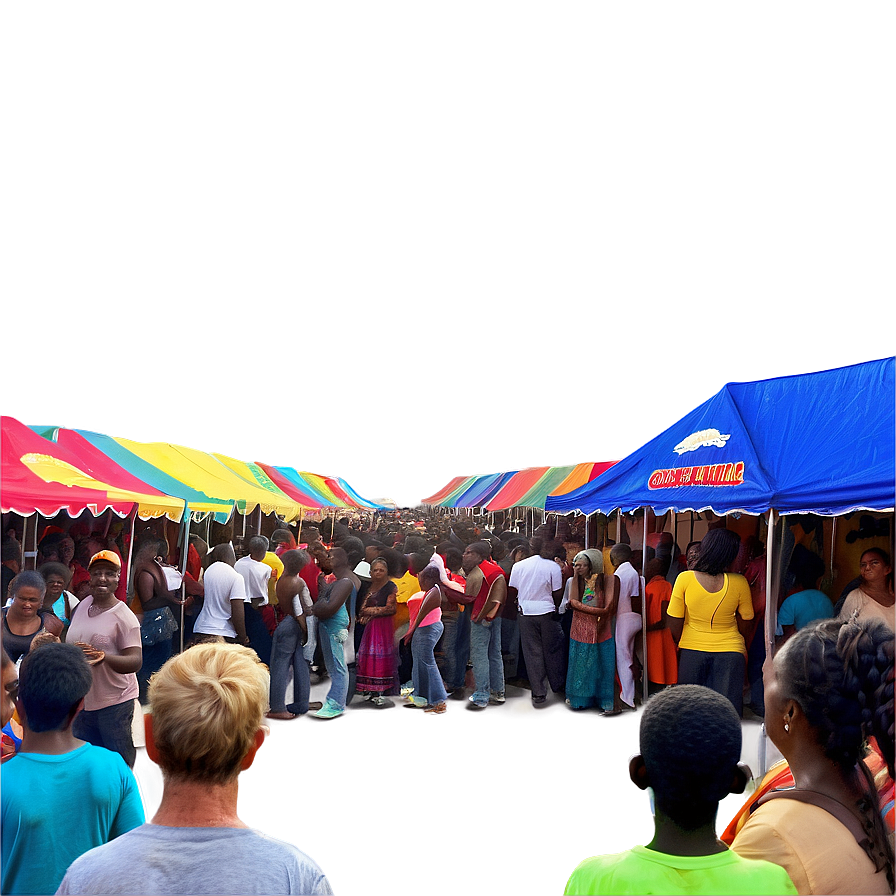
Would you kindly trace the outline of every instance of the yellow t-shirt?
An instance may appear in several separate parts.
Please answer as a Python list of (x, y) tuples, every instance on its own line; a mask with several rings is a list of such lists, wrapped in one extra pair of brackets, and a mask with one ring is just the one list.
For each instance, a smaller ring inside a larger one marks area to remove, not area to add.
[(409, 623), (409, 615), (407, 605), (408, 599), (415, 594), (420, 591), (418, 580), (409, 570), (403, 577), (390, 579), (397, 585), (397, 593), (396, 598), (397, 604), (396, 613), (393, 617), (393, 627), (396, 631), (403, 625)]
[(278, 600), (276, 594), (276, 585), (277, 579), (284, 573), (284, 565), (278, 556), (272, 552), (267, 552), (261, 562), (267, 565), (271, 568), (272, 572), (268, 582), (268, 601), (273, 606), (278, 605)]
[(736, 615), (749, 621), (754, 615), (749, 585), (744, 576), (737, 574), (725, 574), (723, 588), (717, 592), (707, 592), (700, 584), (693, 571), (683, 571), (676, 579), (668, 609), (668, 616), (685, 619), (679, 647), (704, 652), (737, 652), (746, 653), (744, 640), (737, 627)]

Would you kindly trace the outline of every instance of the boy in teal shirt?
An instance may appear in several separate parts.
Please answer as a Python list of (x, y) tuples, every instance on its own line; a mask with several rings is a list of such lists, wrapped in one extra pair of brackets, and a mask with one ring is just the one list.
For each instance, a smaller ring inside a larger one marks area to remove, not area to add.
[(766, 861), (743, 861), (717, 838), (715, 824), (719, 801), (729, 793), (743, 793), (750, 770), (739, 761), (742, 744), (740, 720), (730, 701), (710, 689), (695, 685), (680, 685), (653, 696), (644, 708), (640, 728), (640, 753), (632, 758), (629, 769), (632, 781), (642, 790), (652, 788), (655, 802), (655, 836), (647, 846), (636, 846), (627, 852), (585, 859), (574, 871), (566, 884), (565, 894), (779, 894), (796, 894), (796, 888), (783, 868)]
[(35, 647), (23, 660), (19, 674), (19, 697), (17, 705), (24, 732), (21, 751), (2, 765), (0, 773), (0, 836), (2, 840), (2, 879), (0, 889), (4, 894), (54, 894), (59, 886), (69, 865), (80, 855), (144, 823), (145, 815), (135, 777), (119, 754), (74, 738), (70, 728), (91, 685), (92, 673), (82, 650), (71, 644), (51, 643)]

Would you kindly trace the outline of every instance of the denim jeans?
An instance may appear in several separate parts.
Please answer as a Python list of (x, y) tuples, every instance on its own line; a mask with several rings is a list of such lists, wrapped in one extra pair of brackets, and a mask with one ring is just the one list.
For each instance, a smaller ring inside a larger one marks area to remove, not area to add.
[(519, 623), (517, 618), (501, 617), (501, 644), (502, 654), (506, 654), (506, 675), (510, 678), (517, 677), (519, 664), (520, 646)]
[(331, 679), (331, 685), (327, 697), (328, 702), (338, 706), (341, 710), (345, 709), (349, 683), (349, 678), (343, 643), (338, 636), (341, 631), (348, 630), (345, 621), (345, 614), (338, 614), (332, 618), (319, 620), (319, 629), (320, 641), (327, 671)]
[(437, 663), (440, 667), (441, 673), (446, 686), (451, 688), (455, 687), (457, 662), (456, 661), (456, 644), (458, 619), (460, 615), (458, 611), (443, 611), (441, 620), (445, 629), (441, 641), (441, 649), (437, 657)]
[(82, 710), (75, 718), (72, 728), (73, 735), (92, 744), (120, 754), (129, 767), (133, 768), (136, 757), (136, 750), (133, 740), (132, 730), (134, 710), (134, 700), (128, 700), (122, 703), (92, 711)]
[(434, 659), (434, 649), (445, 628), (440, 620), (429, 625), (417, 627), (412, 637), (411, 646), (413, 659), (412, 680), (414, 688), (414, 696), (425, 700), (432, 706), (447, 700), (447, 693)]
[(501, 650), (501, 618), (498, 617), (491, 621), (473, 622), (471, 626), (471, 654), (476, 688), (471, 698), (472, 702), (486, 704), (491, 693), (504, 696), (504, 671)]
[(455, 649), (455, 680), (447, 682), (448, 687), (463, 688), (465, 684), (467, 664), (470, 658), (471, 630), (471, 621), (472, 615), (469, 605), (464, 611), (458, 614), (456, 626)]
[(319, 621), (317, 617), (313, 616), (306, 616), (306, 619), (308, 631), (306, 644), (303, 651), (304, 657), (308, 664), (313, 663), (314, 657), (318, 642), (318, 633)]
[(286, 616), (280, 623), (274, 633), (271, 651), (270, 682), (270, 711), (278, 712), (287, 711), (285, 700), (289, 676), (290, 665), (292, 665), (293, 701), (288, 708), (290, 712), (301, 715), (308, 711), (310, 688), (309, 666), (305, 659), (301, 643), (302, 629), (294, 617)]
[(159, 670), (172, 655), (172, 638), (165, 638), (151, 646), (143, 645), (142, 650), (143, 664), (136, 674), (139, 688), (139, 702), (145, 705), (148, 701), (148, 683), (152, 675)]

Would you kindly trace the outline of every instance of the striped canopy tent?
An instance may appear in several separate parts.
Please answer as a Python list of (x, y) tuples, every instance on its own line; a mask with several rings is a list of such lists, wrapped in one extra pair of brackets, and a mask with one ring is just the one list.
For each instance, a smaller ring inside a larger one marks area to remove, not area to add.
[(184, 501), (191, 513), (201, 514), (212, 513), (217, 522), (226, 522), (233, 511), (233, 501), (214, 497), (183, 482), (126, 448), (119, 440), (107, 435), (88, 431), (49, 427), (35, 427), (36, 431), (60, 445), (101, 463), (101, 456), (152, 487), (156, 491)]
[(369, 510), (384, 509), (384, 506), (374, 501), (361, 497), (343, 478), (335, 478), (335, 481), (345, 495), (347, 499), (359, 509), (365, 509)]
[(127, 488), (101, 480), (82, 468), (77, 457), (45, 439), (27, 426), (11, 417), (3, 416), (0, 420), (2, 435), (2, 475), (0, 479), (3, 512), (13, 512), (25, 518), (36, 513), (49, 518), (63, 511), (74, 517), (87, 510), (96, 517), (109, 510), (124, 518), (135, 509), (145, 518), (170, 514), (176, 520), (183, 514), (184, 503), (168, 496)]
[(314, 509), (315, 505), (301, 501), (297, 496), (291, 494), (278, 486), (269, 475), (259, 464), (240, 461), (218, 453), (213, 453), (213, 457), (249, 483), (259, 486), (287, 501), (298, 504), (304, 510)]
[(117, 437), (116, 441), (129, 451), (187, 485), (220, 500), (231, 501), (240, 514), (248, 515), (260, 507), (263, 513), (276, 513), (287, 520), (298, 518), (302, 512), (302, 507), (292, 499), (284, 495), (279, 496), (245, 480), (208, 453), (186, 447), (164, 443), (142, 443)]
[(457, 476), (452, 479), (441, 489), (429, 497), (422, 500), (422, 504), (434, 506), (444, 506), (444, 502), (452, 499), (455, 495), (460, 494), (474, 484), (479, 477), (475, 476)]
[(443, 506), (458, 508), (475, 508), (483, 506), (496, 494), (517, 471), (497, 473), (477, 477), (475, 482), (469, 487), (452, 499), (451, 503)]
[(258, 463), (257, 465), (278, 487), (304, 506), (316, 510), (331, 508), (343, 508), (369, 510), (383, 508), (380, 504), (361, 497), (345, 480), (337, 477), (328, 477), (306, 472), (301, 472), (291, 467), (279, 466)]
[(297, 475), (317, 492), (332, 502), (332, 506), (353, 509), (378, 509), (382, 506), (359, 496), (343, 479), (299, 470)]
[(524, 506), (521, 502), (530, 491), (536, 487), (541, 480), (553, 467), (534, 467), (521, 470), (511, 477), (508, 481), (485, 506), (485, 510), (491, 511), (503, 510), (518, 506)]
[(550, 492), (550, 496), (564, 495), (569, 493), (593, 480), (614, 465), (617, 461), (577, 464), (565, 479)]
[(54, 454), (68, 457), (71, 463), (93, 478), (133, 492), (137, 492), (147, 496), (138, 506), (137, 515), (142, 519), (166, 517), (175, 522), (181, 522), (187, 504), (186, 497), (179, 495), (173, 495), (143, 480), (111, 459), (76, 432), (57, 428), (31, 428), (36, 436), (39, 432), (43, 437), (43, 444), (50, 447)]
[(258, 465), (280, 489), (304, 506), (317, 510), (334, 506), (329, 503), (327, 498), (317, 492), (294, 468), (283, 466), (276, 466), (260, 463)]

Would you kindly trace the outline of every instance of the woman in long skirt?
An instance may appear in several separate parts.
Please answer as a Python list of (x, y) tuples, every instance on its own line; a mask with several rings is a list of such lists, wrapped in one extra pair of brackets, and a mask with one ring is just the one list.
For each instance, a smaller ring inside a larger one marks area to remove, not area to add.
[(395, 689), (397, 677), (397, 662), (394, 644), (393, 620), (397, 607), (397, 586), (389, 578), (387, 561), (379, 557), (370, 564), (370, 587), (358, 615), (358, 622), (365, 626), (357, 657), (357, 691), (374, 705), (382, 709), (394, 704), (384, 696)]
[(603, 575), (603, 552), (593, 549), (587, 549), (578, 553), (574, 560), (574, 576), (570, 583), (570, 595), (569, 604), (573, 612), (570, 634), (570, 646), (566, 690), (566, 701), (574, 711), (595, 706), (610, 715), (614, 709), (615, 665), (615, 644), (612, 627), (619, 594), (619, 580), (613, 575)]

